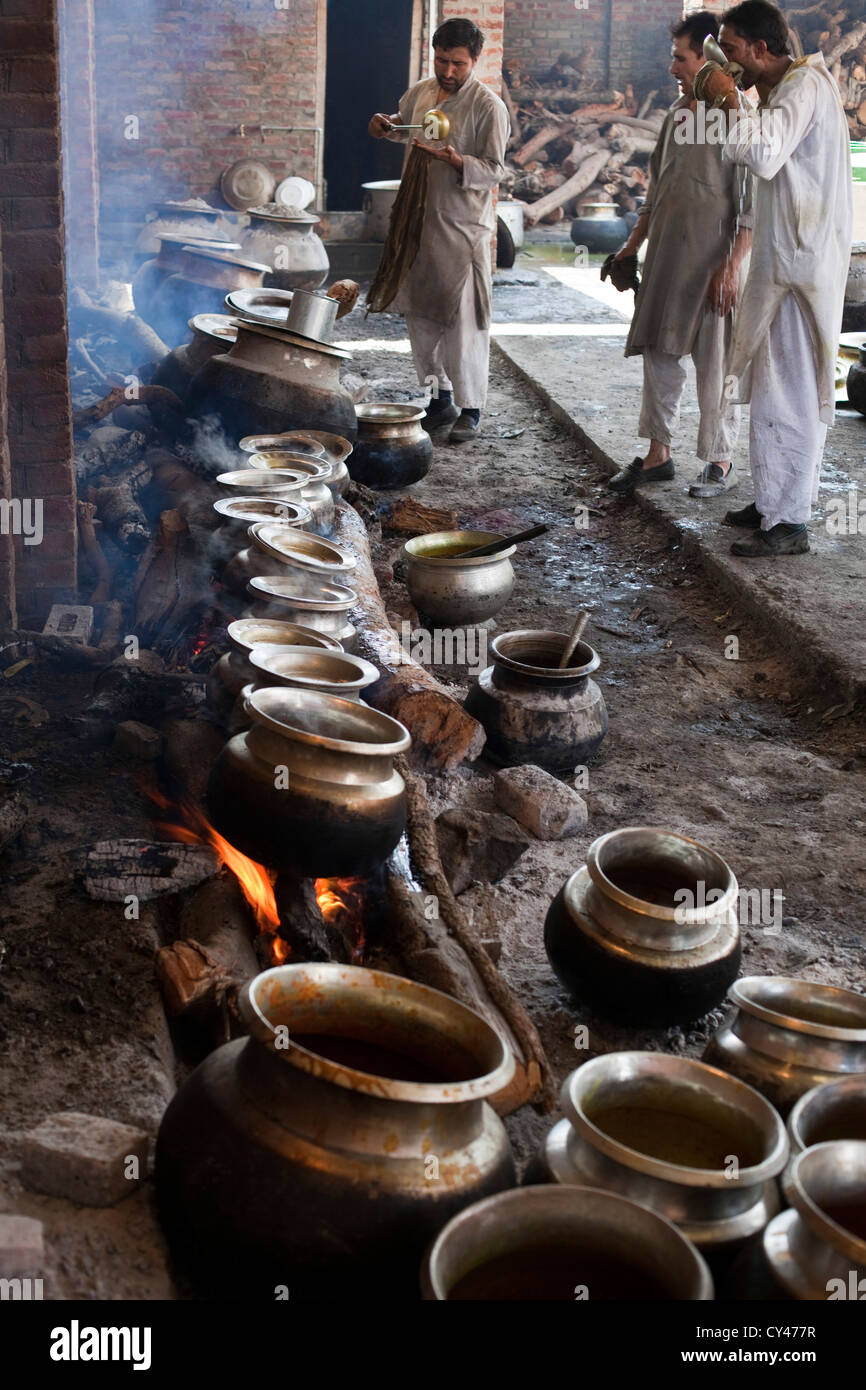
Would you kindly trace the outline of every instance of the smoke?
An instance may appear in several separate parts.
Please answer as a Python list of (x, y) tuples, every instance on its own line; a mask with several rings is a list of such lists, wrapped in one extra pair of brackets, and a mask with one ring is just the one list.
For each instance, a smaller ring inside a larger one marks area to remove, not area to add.
[(244, 467), (246, 460), (235, 445), (231, 443), (217, 415), (211, 414), (201, 418), (189, 417), (185, 423), (190, 432), (189, 447), (199, 461), (211, 470), (212, 477), (224, 472), (237, 470)]

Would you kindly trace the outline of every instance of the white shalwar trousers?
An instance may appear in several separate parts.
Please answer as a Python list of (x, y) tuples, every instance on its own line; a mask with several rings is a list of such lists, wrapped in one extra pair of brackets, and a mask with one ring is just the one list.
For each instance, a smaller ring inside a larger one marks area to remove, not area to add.
[(467, 277), (457, 316), (453, 324), (448, 327), (415, 314), (406, 314), (407, 329), (419, 383), (432, 387), (434, 380), (440, 389), (453, 391), (455, 402), (460, 408), (481, 409), (486, 404), (489, 368), (489, 327), (479, 328), (477, 322), (474, 276), (471, 272)]
[(789, 293), (782, 301), (765, 339), (751, 364), (750, 464), (755, 490), (755, 504), (762, 517), (762, 529), (768, 530), (780, 522), (792, 524), (809, 522), (812, 506), (817, 501), (820, 472), (828, 425), (819, 419), (819, 388), (809, 324), (794, 295)]
[[(696, 453), (702, 462), (721, 462), (730, 460), (739, 435), (740, 407), (724, 398), (725, 361), (732, 331), (731, 315), (722, 317), (706, 308), (690, 353), (695, 369), (700, 418)], [(644, 385), (638, 437), (657, 440), (669, 446), (679, 419), (680, 402), (686, 379), (686, 372), (679, 357), (653, 348), (643, 348)]]

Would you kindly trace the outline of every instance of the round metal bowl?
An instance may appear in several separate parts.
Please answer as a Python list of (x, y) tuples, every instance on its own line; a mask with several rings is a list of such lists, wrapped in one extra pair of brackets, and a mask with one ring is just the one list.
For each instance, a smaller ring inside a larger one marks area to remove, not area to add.
[(587, 642), (579, 642), (574, 653), (573, 665), (559, 670), (558, 663), (569, 639), (568, 634), (547, 630), (527, 629), (498, 634), (491, 643), (491, 651), (496, 664), (532, 682), (553, 686), (565, 686), (583, 679), (597, 670), (600, 664), (600, 657)]
[(866, 1141), (866, 1075), (854, 1075), (815, 1087), (800, 1098), (791, 1111), (787, 1122), (787, 1126), (793, 1155), (817, 1144), (845, 1140)]
[(270, 647), (253, 648), (248, 661), (254, 670), (257, 688), (273, 685), (316, 691), (352, 700), (359, 700), (363, 690), (379, 679), (379, 671), (372, 663), (348, 653), (320, 650), (298, 646), (287, 650)]
[(293, 455), (314, 458), (323, 458), (326, 450), (308, 433), (292, 432), (288, 434), (257, 435), (247, 436), (241, 439), (238, 446), (244, 453), (255, 454), (272, 450), (289, 450)]
[(866, 1285), (866, 1141), (847, 1140), (817, 1144), (796, 1155), (784, 1180), (785, 1194), (791, 1205), (768, 1224), (763, 1236), (764, 1252), (773, 1274), (786, 1292), (795, 1299), (814, 1301), (861, 1299)]
[(731, 986), (727, 996), (738, 1012), (710, 1039), (703, 1058), (758, 1088), (785, 1115), (799, 1098), (815, 1086), (847, 1074), (866, 1074), (866, 996), (855, 991), (782, 976), (741, 978)]
[(557, 1183), (587, 1184), (619, 1192), (673, 1221), (701, 1250), (733, 1246), (758, 1233), (780, 1206), (775, 1179), (789, 1157), (785, 1126), (771, 1105), (751, 1087), (702, 1063), (656, 1052), (611, 1053), (584, 1063), (564, 1081), (560, 1100), (568, 1119), (555, 1126), (544, 1144), (543, 1159), (550, 1174)]
[(257, 522), (249, 528), (250, 539), (271, 558), (288, 568), (300, 570), (305, 576), (339, 582), (349, 576), (357, 567), (357, 559), (346, 550), (325, 539), (272, 522)]
[(447, 531), (415, 537), (404, 545), (404, 552), (408, 562), (407, 585), (411, 599), (420, 612), (434, 620), (462, 625), (482, 622), (499, 611), (510, 597), (514, 584), (514, 573), (510, 559), (514, 552), (514, 545), (493, 556), (463, 559), (460, 553), (502, 538), (500, 533), (473, 531)]
[(423, 1264), (421, 1279), (424, 1300), (533, 1301), (692, 1300), (711, 1300), (714, 1295), (712, 1277), (702, 1256), (674, 1225), (657, 1214), (621, 1196), (587, 1187), (530, 1186), (497, 1194), (466, 1208), (444, 1227), (428, 1251)]

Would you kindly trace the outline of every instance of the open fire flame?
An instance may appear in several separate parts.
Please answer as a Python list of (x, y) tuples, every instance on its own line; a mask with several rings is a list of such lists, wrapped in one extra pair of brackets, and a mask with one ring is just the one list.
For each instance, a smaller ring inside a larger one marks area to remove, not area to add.
[(155, 822), (155, 828), (173, 840), (184, 843), (209, 845), (215, 850), (222, 863), (235, 875), (246, 899), (252, 908), (259, 931), (272, 935), (271, 950), (275, 963), (283, 963), (289, 955), (289, 946), (279, 934), (280, 919), (270, 876), (266, 868), (241, 853), (215, 829), (195, 804), (185, 800), (177, 807), (155, 788), (147, 787), (147, 793), (161, 810), (182, 815), (182, 821)]
[(318, 906), (326, 923), (340, 932), (351, 946), (353, 963), (361, 962), (366, 944), (364, 925), (363, 907), (365, 887), (365, 879), (347, 876), (347, 878), (316, 878), (314, 888)]

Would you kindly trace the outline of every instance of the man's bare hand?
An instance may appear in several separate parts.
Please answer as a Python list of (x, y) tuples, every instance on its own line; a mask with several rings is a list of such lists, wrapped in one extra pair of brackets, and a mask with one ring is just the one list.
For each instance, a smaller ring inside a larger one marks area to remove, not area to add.
[(414, 138), (412, 144), (433, 158), (449, 164), (460, 172), (463, 167), (463, 157), (450, 145), (443, 148), (435, 147), (428, 142)]
[(382, 138), (399, 123), (399, 114), (392, 116), (385, 115), (384, 113), (377, 113), (372, 116), (368, 126), (368, 132), (370, 136), (377, 139)]
[(729, 262), (725, 262), (717, 270), (711, 280), (707, 295), (707, 301), (714, 312), (724, 317), (733, 310), (736, 302), (738, 283), (738, 274)]

